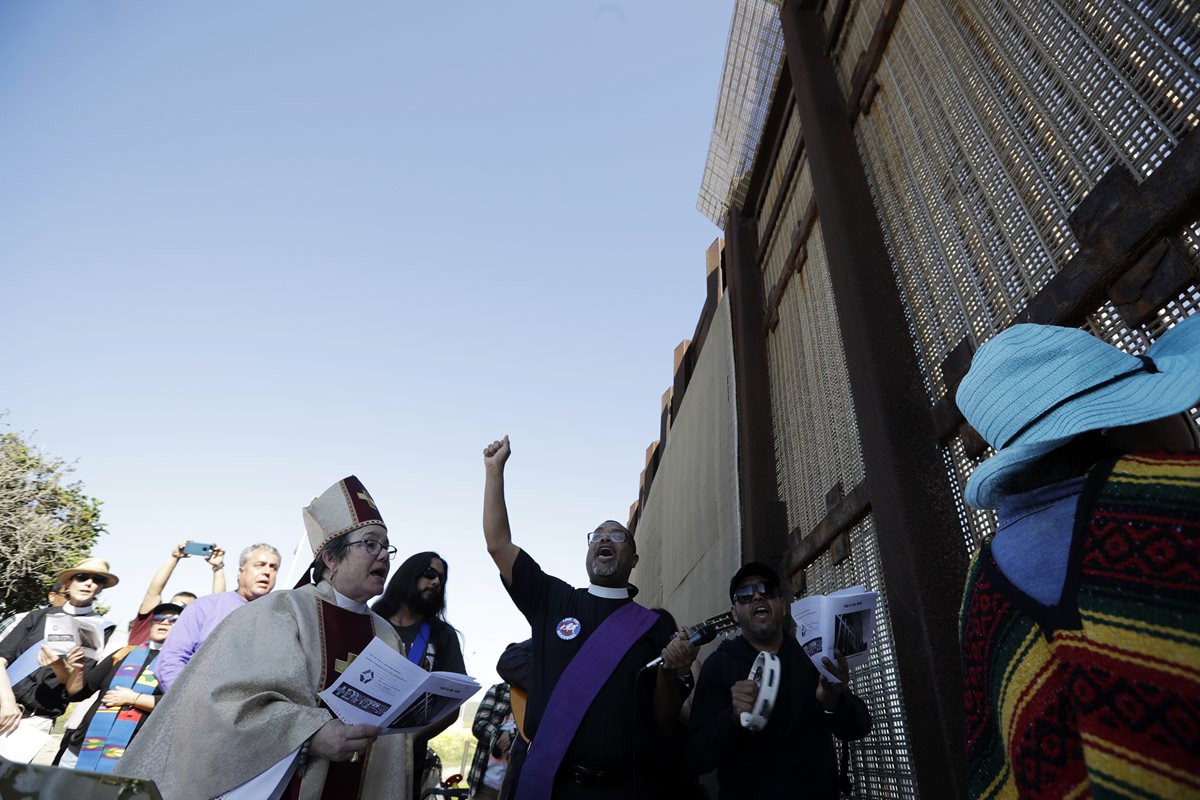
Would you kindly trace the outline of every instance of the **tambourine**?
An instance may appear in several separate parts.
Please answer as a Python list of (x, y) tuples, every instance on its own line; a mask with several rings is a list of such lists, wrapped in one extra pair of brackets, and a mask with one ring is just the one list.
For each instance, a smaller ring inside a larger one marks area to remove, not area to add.
[(753, 681), (758, 687), (758, 693), (752, 711), (740, 713), (740, 724), (751, 732), (759, 732), (766, 726), (777, 696), (781, 672), (779, 659), (775, 654), (763, 651), (759, 653), (749, 673), (748, 680)]

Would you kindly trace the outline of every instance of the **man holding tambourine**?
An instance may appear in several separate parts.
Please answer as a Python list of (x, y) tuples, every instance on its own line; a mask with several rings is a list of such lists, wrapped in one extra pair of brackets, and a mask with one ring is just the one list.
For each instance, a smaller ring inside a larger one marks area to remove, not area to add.
[(836, 798), (838, 794), (838, 766), (832, 735), (844, 740), (863, 738), (869, 732), (871, 721), (866, 705), (846, 688), (849, 668), (836, 650), (837, 664), (825, 659), (824, 667), (841, 681), (830, 681), (820, 674), (785, 624), (790, 610), (777, 573), (766, 564), (751, 562), (740, 568), (730, 582), (730, 597), (741, 634), (722, 643), (703, 665), (693, 700), (688, 740), (689, 767), (699, 774), (716, 769), (721, 798), (744, 798), (758, 796)]

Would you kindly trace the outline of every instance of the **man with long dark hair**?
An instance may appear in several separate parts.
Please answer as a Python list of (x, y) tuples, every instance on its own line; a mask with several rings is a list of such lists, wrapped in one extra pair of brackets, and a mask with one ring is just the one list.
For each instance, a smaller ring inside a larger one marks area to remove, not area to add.
[[(445, 620), (445, 589), (449, 566), (437, 552), (428, 551), (415, 554), (404, 561), (389, 581), (384, 593), (371, 609), (391, 623), (405, 645), (409, 660), (425, 669), (467, 674), (456, 629)], [(453, 724), (458, 711), (439, 721), (413, 740), (413, 797), (420, 797), (428, 740)]]

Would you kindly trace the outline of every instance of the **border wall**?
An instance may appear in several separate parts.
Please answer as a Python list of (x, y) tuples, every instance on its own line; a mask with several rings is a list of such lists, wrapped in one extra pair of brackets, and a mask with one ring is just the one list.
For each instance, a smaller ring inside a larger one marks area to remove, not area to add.
[(871, 663), (852, 675), (852, 688), (872, 706), (873, 734), (851, 748), (856, 797), (950, 798), (965, 794), (957, 615), (966, 566), (982, 538), (994, 531), (994, 515), (965, 507), (960, 495), (971, 470), (991, 452), (953, 405), (955, 390), (978, 346), (1016, 321), (1080, 326), (1132, 353), (1140, 353), (1170, 326), (1200, 309), (1200, 107), (1200, 10), (1181, 0), (785, 0), (736, 0), (699, 207), (725, 234), (707, 253), (709, 293), (695, 336), (677, 349), (675, 380), (664, 399), (660, 440), (651, 445), (631, 518), (644, 558), (635, 576), (650, 602), (666, 605), (685, 624), (726, 608), (725, 581), (743, 560), (776, 563), (798, 593), (864, 583), (882, 594)]

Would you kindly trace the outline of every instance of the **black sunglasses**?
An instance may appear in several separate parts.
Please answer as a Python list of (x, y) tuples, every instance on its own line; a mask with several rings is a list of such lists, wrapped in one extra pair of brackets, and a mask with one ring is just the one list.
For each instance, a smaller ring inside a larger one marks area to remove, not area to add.
[(733, 597), (737, 604), (742, 605), (746, 605), (752, 602), (756, 592), (766, 599), (773, 599), (779, 597), (779, 586), (765, 582), (756, 582), (740, 587), (733, 592)]
[(178, 620), (179, 616), (178, 614), (172, 614), (161, 613), (157, 614), (154, 614), (152, 618), (154, 622), (165, 622), (173, 624)]
[(420, 576), (430, 580), (437, 579), (444, 583), (445, 583), (445, 574), (436, 570), (436, 569), (431, 566), (425, 569)]
[(82, 583), (90, 580), (100, 587), (106, 586), (107, 580), (105, 576), (86, 573), (77, 573), (72, 576), (73, 581)]

